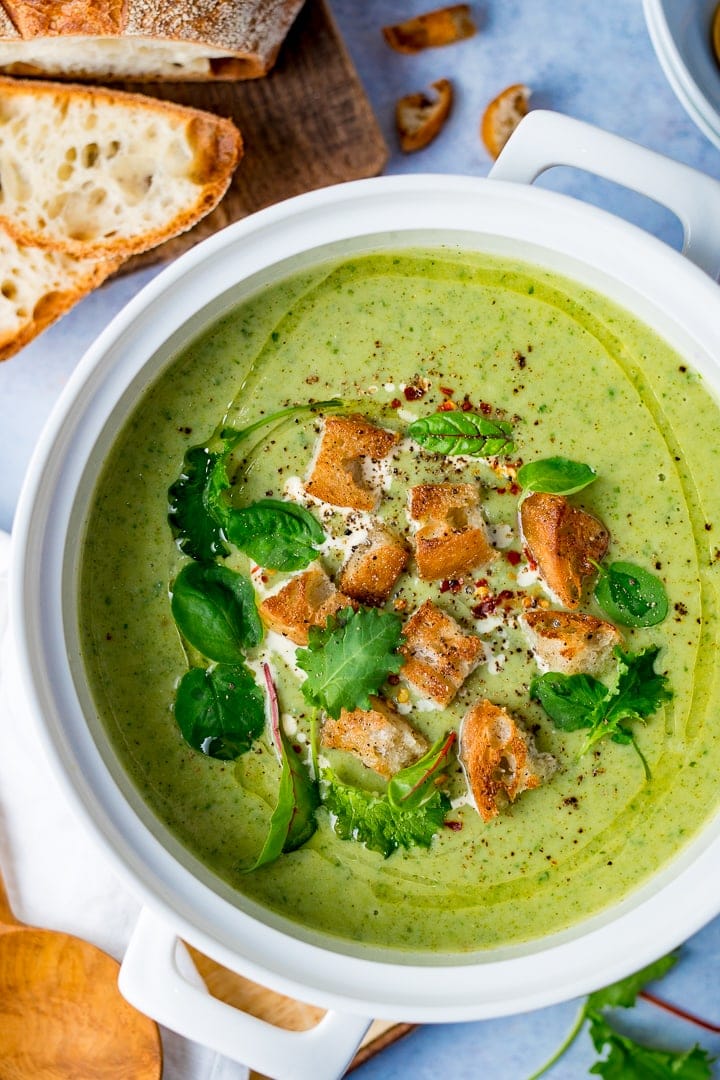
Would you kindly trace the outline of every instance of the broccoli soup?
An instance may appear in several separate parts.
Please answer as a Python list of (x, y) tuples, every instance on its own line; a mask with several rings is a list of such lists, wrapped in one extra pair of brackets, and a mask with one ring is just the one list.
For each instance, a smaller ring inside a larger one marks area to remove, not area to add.
[(87, 522), (82, 556), (80, 613), (84, 660), (97, 711), (128, 774), (153, 812), (193, 854), (240, 893), (317, 932), (399, 950), (458, 953), (516, 943), (562, 930), (620, 900), (672, 858), (715, 811), (720, 752), (716, 666), (719, 497), (720, 415), (700, 377), (651, 330), (601, 296), (544, 270), (481, 255), (409, 251), (366, 256), (289, 278), (239, 306), (178, 356), (140, 401), (106, 462)]

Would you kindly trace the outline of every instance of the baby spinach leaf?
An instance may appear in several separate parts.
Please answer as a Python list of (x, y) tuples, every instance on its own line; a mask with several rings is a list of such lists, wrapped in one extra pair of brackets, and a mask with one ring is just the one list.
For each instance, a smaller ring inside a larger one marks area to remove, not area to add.
[(630, 1038), (615, 1031), (601, 1014), (590, 1013), (588, 1017), (590, 1035), (596, 1050), (601, 1053), (608, 1047), (608, 1056), (594, 1064), (590, 1069), (591, 1074), (600, 1076), (607, 1080), (675, 1080), (711, 1080), (713, 1059), (699, 1044), (686, 1051), (679, 1052), (658, 1050), (643, 1045)]
[(590, 485), (598, 476), (591, 466), (559, 456), (555, 456), (524, 464), (518, 471), (516, 479), (522, 488), (527, 491), (564, 495), (575, 493)]
[(313, 835), (317, 827), (315, 813), (320, 801), (317, 781), (311, 777), (307, 767), (293, 750), (282, 728), (276, 689), (268, 665), (264, 663), (263, 668), (270, 707), (272, 737), (281, 760), (281, 776), (276, 807), (271, 817), (268, 835), (259, 856), (250, 867), (245, 868), (242, 872), (251, 872), (300, 847)]
[(305, 568), (317, 555), (317, 546), (325, 541), (325, 533), (315, 517), (306, 509), (293, 503), (272, 499), (263, 499), (243, 508), (230, 510), (225, 521), (225, 531), (229, 540), (262, 567), (284, 571), (290, 571)]
[(221, 491), (229, 486), (222, 453), (215, 453), (204, 447), (193, 447), (185, 454), (181, 476), (168, 489), (169, 512), (168, 519), (174, 534), (183, 553), (195, 559), (208, 562), (217, 557), (225, 557), (229, 550), (224, 542), (221, 525), (212, 509), (219, 501)]
[(255, 603), (255, 594), (250, 579), (223, 566), (193, 562), (185, 565), (172, 586), (172, 612), (179, 629), (188, 642), (204, 656), (221, 663), (234, 663), (242, 657), (243, 650), (254, 647), (262, 640), (263, 629)]
[(184, 675), (177, 689), (175, 705), (175, 717), (183, 737), (190, 746), (212, 757), (227, 760), (235, 758), (247, 751), (256, 737), (262, 732), (265, 722), (264, 698), (251, 673), (243, 664), (222, 665), (207, 669), (193, 668)]
[(608, 737), (619, 743), (632, 743), (643, 763), (647, 774), (647, 766), (631, 731), (626, 725), (635, 721), (644, 721), (672, 697), (666, 676), (656, 672), (654, 666), (659, 650), (656, 646), (636, 654), (626, 653), (619, 648), (614, 649), (618, 662), (614, 683), (608, 686), (591, 676), (578, 674), (570, 675), (550, 672), (533, 680), (530, 689), (531, 697), (537, 698), (558, 729), (568, 731), (586, 728), (590, 730), (579, 756), (587, 752), (603, 738)]
[(333, 829), (343, 840), (356, 840), (387, 857), (400, 847), (408, 849), (414, 846), (429, 847), (433, 838), (442, 826), (450, 805), (449, 797), (435, 788), (427, 800), (412, 808), (398, 809), (390, 804), (388, 797), (342, 783), (331, 771), (327, 770), (323, 775), (323, 803), (333, 816)]
[(370, 708), (369, 695), (377, 691), (389, 674), (398, 672), (404, 663), (403, 657), (396, 651), (402, 640), (402, 624), (399, 615), (374, 609), (357, 609), (347, 608), (327, 620), (325, 629), (310, 628), (308, 648), (296, 650), (297, 665), (308, 674), (301, 688), (307, 703), (324, 708), (331, 716), (338, 718), (342, 709)]
[(430, 452), (448, 455), (466, 455), (476, 457), (490, 457), (509, 454), (513, 452), (512, 427), (508, 422), (492, 420), (478, 414), (456, 410), (451, 412), (438, 412), (414, 421), (408, 428), (407, 435)]
[(666, 617), (668, 609), (668, 597), (662, 581), (647, 570), (628, 562), (616, 562), (606, 567), (599, 567), (600, 575), (595, 588), (595, 599), (603, 611), (614, 621), (624, 626), (645, 627), (657, 624)]
[(457, 737), (454, 731), (440, 739), (415, 763), (399, 771), (390, 779), (387, 789), (387, 797), (390, 804), (396, 810), (410, 811), (420, 808), (432, 799), (437, 790), (435, 783), (438, 771), (447, 763), (448, 757)]

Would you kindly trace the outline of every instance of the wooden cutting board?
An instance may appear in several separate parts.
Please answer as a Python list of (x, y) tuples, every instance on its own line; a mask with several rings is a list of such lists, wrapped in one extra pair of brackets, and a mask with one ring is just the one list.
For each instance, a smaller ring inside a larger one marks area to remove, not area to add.
[(142, 84), (122, 83), (123, 88), (201, 108), (232, 119), (243, 133), (244, 157), (221, 204), (191, 231), (125, 263), (122, 274), (161, 260), (172, 259), (225, 225), (283, 199), (335, 183), (377, 175), (387, 161), (388, 151), (361, 83), (324, 0), (308, 0), (287, 37), (274, 70), (265, 78), (238, 82)]
[[(289, 1030), (306, 1030), (316, 1025), (325, 1014), (325, 1010), (295, 1000), (274, 992), (230, 971), (190, 947), (190, 954), (210, 993), (214, 996), (254, 1016)], [(375, 1021), (371, 1026), (348, 1070), (350, 1072), (382, 1050), (415, 1029), (418, 1025)], [(262, 1075), (251, 1071), (250, 1080), (266, 1080)]]

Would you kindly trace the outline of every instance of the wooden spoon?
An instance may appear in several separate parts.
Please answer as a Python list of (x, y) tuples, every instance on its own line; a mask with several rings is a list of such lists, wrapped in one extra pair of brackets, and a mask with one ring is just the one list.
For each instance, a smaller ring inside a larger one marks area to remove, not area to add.
[(157, 1025), (124, 1001), (117, 987), (119, 963), (92, 944), (65, 933), (27, 927), (14, 918), (0, 878), (0, 1075), (15, 1080), (146, 1080), (158, 1080), (162, 1071), (162, 1048)]

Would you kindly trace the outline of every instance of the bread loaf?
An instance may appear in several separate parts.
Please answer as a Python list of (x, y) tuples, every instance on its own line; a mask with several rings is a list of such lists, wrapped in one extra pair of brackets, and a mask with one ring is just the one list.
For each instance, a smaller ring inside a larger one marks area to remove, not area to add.
[(265, 75), (272, 66), (285, 36), (304, 0), (2, 0), (0, 11), (0, 73), (106, 81), (131, 80), (145, 81), (226, 80), (254, 78)]
[(44, 249), (18, 244), (8, 233), (0, 228), (0, 361), (7, 359), (63, 314), (116, 268), (120, 261), (83, 259)]
[(219, 202), (229, 183), (242, 149), (240, 134), (230, 121), (176, 104), (106, 89), (0, 78), (0, 222), (20, 244), (37, 245), (87, 258), (112, 259), (143, 251), (192, 226)]

